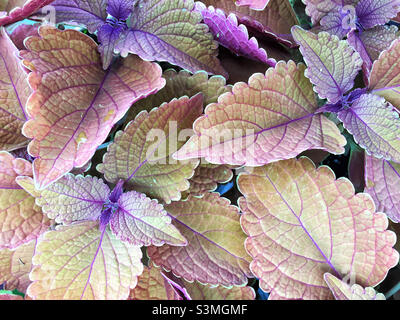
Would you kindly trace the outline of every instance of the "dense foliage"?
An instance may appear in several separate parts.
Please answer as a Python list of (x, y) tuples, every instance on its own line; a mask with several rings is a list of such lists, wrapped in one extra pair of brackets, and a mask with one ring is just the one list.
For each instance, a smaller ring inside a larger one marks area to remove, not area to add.
[(204, 0), (0, 0), (0, 286), (0, 299), (26, 299), (195, 300), (295, 299), (380, 300), (394, 296), (400, 286), (391, 279), (389, 288), (380, 285), (398, 266), (399, 254), (395, 246), (400, 220), (400, 37), (396, 23), (400, 8), (400, 0)]

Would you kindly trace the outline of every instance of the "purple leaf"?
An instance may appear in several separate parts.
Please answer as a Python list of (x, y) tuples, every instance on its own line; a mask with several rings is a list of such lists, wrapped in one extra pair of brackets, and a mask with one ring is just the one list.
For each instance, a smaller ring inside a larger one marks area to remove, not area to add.
[(396, 223), (400, 223), (400, 191), (399, 187), (400, 183), (400, 165), (386, 160), (379, 159), (366, 155), (365, 170), (365, 184), (366, 186), (365, 191), (371, 195), (375, 203), (378, 210), (386, 213), (389, 218)]
[(260, 11), (253, 10), (246, 6), (238, 6), (231, 0), (203, 0), (201, 2), (208, 6), (221, 9), (227, 14), (235, 14), (239, 22), (240, 23), (257, 32), (262, 36), (276, 40), (290, 47), (296, 46), (291, 36), (290, 31), (292, 26), (299, 24), (299, 22), (289, 0), (270, 0), (269, 4), (264, 10)]
[(321, 31), (325, 31), (330, 33), (330, 34), (338, 36), (339, 39), (343, 39), (347, 34), (351, 30), (356, 28), (355, 22), (356, 18), (352, 11), (347, 11), (340, 10), (334, 11), (329, 13), (321, 19), (320, 23), (321, 27)]
[(55, 0), (53, 4), (55, 8), (56, 12), (56, 18), (57, 22), (75, 22), (87, 26), (89, 32), (93, 33), (100, 27), (105, 23), (107, 16), (106, 7), (107, 9), (107, 0)]
[(373, 62), (378, 59), (380, 53), (389, 48), (391, 44), (398, 36), (398, 28), (395, 26), (377, 26), (373, 28), (360, 33), (355, 31), (350, 32), (347, 39), (349, 43), (360, 55), (363, 61), (363, 69), (367, 76), (368, 75), (372, 67)]
[[(97, 165), (97, 170), (103, 174), (108, 182), (115, 183), (121, 179), (126, 181), (125, 185), (127, 189), (145, 193), (149, 196), (162, 200), (167, 203), (181, 199), (181, 192), (190, 189), (188, 180), (192, 177), (198, 164), (198, 160), (187, 162), (176, 161), (171, 158), (172, 154), (185, 143), (186, 139), (181, 140), (180, 133), (185, 131), (191, 134), (192, 123), (201, 115), (203, 108), (203, 95), (199, 93), (190, 99), (186, 96), (179, 99), (174, 99), (167, 103), (162, 104), (159, 108), (154, 108), (150, 113), (143, 111), (132, 121), (126, 125), (125, 129), (116, 133), (113, 143), (109, 145), (107, 152), (103, 158), (103, 163)], [(176, 146), (168, 141), (177, 141)]]
[[(113, 126), (120, 120), (135, 101), (157, 91), (165, 85), (165, 81), (161, 76), (161, 69), (158, 64), (146, 62), (133, 55), (125, 59), (120, 59), (105, 72), (102, 68), (100, 57), (97, 51), (97, 44), (88, 36), (75, 30), (62, 31), (48, 26), (41, 26), (39, 32), (41, 37), (30, 37), (24, 42), (29, 51), (19, 52), (24, 59), (23, 63), (33, 71), (28, 80), (34, 91), (27, 102), (26, 107), (30, 119), (24, 125), (23, 130), (24, 136), (33, 138), (28, 147), (28, 151), (35, 159), (33, 164), (35, 184), (41, 190), (75, 167), (81, 167), (87, 163), (101, 144), (107, 137)], [(49, 51), (58, 53), (49, 55)]]
[(338, 113), (338, 118), (342, 121), (345, 128), (354, 135), (355, 141), (369, 153), (378, 158), (382, 158), (395, 161), (400, 163), (400, 124), (399, 115), (391, 104), (386, 102), (384, 98), (371, 94), (364, 94), (355, 100), (350, 108), (345, 108)]
[(246, 57), (250, 59), (263, 62), (272, 66), (276, 65), (275, 59), (269, 59), (264, 49), (259, 48), (256, 38), (249, 39), (247, 28), (243, 25), (238, 23), (237, 17), (232, 12), (227, 18), (222, 10), (210, 6), (207, 8), (202, 2), (196, 2), (195, 10), (202, 14), (204, 23), (207, 24), (214, 37), (219, 43), (233, 52), (237, 55)]
[(355, 78), (361, 68), (362, 61), (358, 53), (351, 48), (345, 40), (340, 41), (337, 36), (333, 36), (326, 32), (321, 32), (317, 35), (311, 32), (306, 31), (296, 25), (292, 30), (293, 36), (300, 45), (300, 50), (308, 67), (305, 74), (311, 81), (315, 85), (314, 89), (319, 95), (321, 99), (327, 99), (331, 103), (337, 103), (345, 93), (353, 88)]
[(315, 25), (325, 16), (331, 12), (341, 9), (346, 6), (355, 6), (360, 0), (302, 0), (306, 7), (306, 12), (311, 18), (313, 24)]
[(364, 29), (368, 29), (378, 25), (382, 25), (390, 21), (390, 19), (396, 17), (400, 10), (400, 0), (361, 0), (357, 5), (356, 10), (358, 21)]
[(135, 54), (139, 55), (142, 59), (150, 61), (166, 61), (179, 66), (192, 72), (200, 70), (204, 70), (211, 74), (220, 74), (227, 76), (217, 57), (217, 44), (213, 39), (212, 35), (208, 30), (207, 26), (201, 23), (202, 18), (199, 12), (194, 11), (194, 2), (191, 0), (184, 1), (174, 0), (150, 0), (146, 1), (140, 1), (134, 6), (132, 17), (128, 23), (130, 29), (121, 40), (115, 50), (121, 53), (122, 56), (126, 56), (129, 52)]
[(186, 240), (176, 228), (172, 225), (171, 220), (164, 208), (157, 200), (152, 200), (144, 194), (133, 191), (122, 194), (118, 201), (118, 210), (111, 216), (110, 225), (112, 231), (118, 239), (125, 241), (133, 245), (144, 246), (154, 245), (159, 246), (165, 244), (182, 246), (187, 244)]
[(123, 27), (119, 27), (115, 28), (109, 24), (105, 24), (101, 26), (98, 32), (98, 39), (100, 43), (98, 49), (101, 55), (102, 60), (103, 64), (103, 69), (107, 69), (111, 64), (114, 53), (114, 49), (117, 42), (124, 29)]
[(107, 13), (119, 20), (125, 20), (128, 18), (132, 11), (134, 3), (138, 0), (108, 0), (107, 9)]
[(71, 174), (66, 175), (43, 191), (39, 191), (35, 189), (33, 179), (28, 177), (17, 177), (17, 183), (27, 191), (37, 198), (36, 203), (41, 206), (43, 211), (49, 218), (54, 219), (59, 223), (69, 224), (75, 221), (84, 220), (97, 220), (100, 216), (104, 204), (108, 199), (110, 191), (109, 187), (100, 179), (96, 177), (86, 176), (75, 176)]
[(50, 4), (54, 0), (12, 0), (14, 1), (6, 0), (1, 0), (0, 7), (0, 26), (10, 24), (24, 19), (30, 16), (36, 12), (40, 9)]
[(50, 231), (44, 234), (40, 240), (33, 261), (33, 269), (30, 275), (33, 283), (29, 286), (27, 294), (34, 299), (41, 300), (96, 300), (127, 300), (131, 288), (135, 287), (138, 281), (137, 277), (143, 272), (143, 266), (141, 262), (142, 254), (140, 247), (130, 245), (120, 241), (106, 229), (102, 231), (99, 230), (98, 222), (81, 222), (68, 226), (57, 226), (55, 231)]
[(18, 50), (22, 50), (26, 48), (25, 47), (23, 43), (26, 38), (32, 36), (38, 36), (38, 29), (40, 25), (39, 23), (34, 25), (28, 24), (24, 24), (20, 25), (16, 28), (13, 31), (10, 35), (10, 38), (18, 49)]

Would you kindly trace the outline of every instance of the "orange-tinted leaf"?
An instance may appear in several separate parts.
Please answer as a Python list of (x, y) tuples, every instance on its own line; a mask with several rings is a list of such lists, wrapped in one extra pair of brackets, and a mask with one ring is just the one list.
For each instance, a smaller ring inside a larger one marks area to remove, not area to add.
[(305, 68), (303, 64), (296, 65), (292, 60), (287, 63), (280, 61), (275, 68), (268, 69), (265, 75), (257, 73), (250, 77), (249, 84), (241, 83), (235, 84), (232, 93), (227, 93), (220, 96), (217, 103), (208, 105), (205, 111), (205, 115), (196, 120), (194, 127), (195, 135), (173, 156), (177, 159), (181, 160), (204, 157), (209, 163), (220, 164), (258, 166), (279, 160), (292, 158), (304, 151), (310, 149), (321, 149), (336, 154), (344, 152), (345, 139), (340, 133), (336, 125), (321, 114), (314, 114), (318, 107), (314, 91), (311, 83), (304, 75)]
[(194, 195), (201, 195), (205, 193), (210, 191), (214, 191), (217, 187), (219, 183), (225, 183), (231, 180), (233, 176), (233, 172), (230, 166), (224, 165), (217, 165), (202, 163), (197, 167), (193, 176), (189, 181), (190, 187), (187, 193)]
[(40, 207), (35, 204), (35, 198), (21, 188), (15, 181), (16, 177), (23, 175), (31, 176), (32, 172), (31, 163), (23, 159), (15, 158), (7, 152), (3, 151), (0, 154), (0, 248), (15, 248), (22, 244), (34, 239), (47, 230), (50, 226), (51, 222), (42, 212)]
[(29, 274), (32, 268), (32, 260), (36, 247), (37, 243), (37, 239), (36, 239), (20, 246), (13, 250), (7, 249), (0, 250), (0, 283), (5, 283), (5, 289), (10, 290), (14, 290), (16, 289), (21, 292), (25, 293), (27, 288), (31, 282), (29, 278)]
[(282, 161), (252, 170), (239, 176), (238, 185), (245, 197), (238, 200), (243, 213), (240, 223), (248, 236), (245, 243), (246, 249), (253, 258), (250, 267), (255, 276), (260, 279), (260, 286), (264, 291), (271, 292), (270, 299), (333, 299), (332, 295), (324, 280), (324, 273), (329, 272), (340, 278), (348, 277), (363, 286), (375, 286), (384, 279), (389, 269), (398, 263), (399, 253), (392, 248), (396, 241), (395, 233), (387, 230), (388, 220), (383, 213), (375, 212), (375, 206), (370, 196), (364, 193), (354, 194), (354, 188), (348, 179), (342, 178), (335, 180), (334, 172), (324, 165), (316, 170), (312, 161), (306, 158)]
[(162, 274), (160, 269), (153, 266), (145, 267), (143, 272), (139, 277), (137, 285), (134, 289), (132, 289), (129, 296), (128, 300), (181, 300), (180, 296), (177, 293), (171, 284)]
[(143, 266), (141, 262), (142, 254), (140, 248), (117, 240), (107, 229), (100, 233), (98, 222), (83, 222), (68, 226), (58, 226), (56, 230), (45, 233), (39, 242), (33, 260), (33, 269), (29, 277), (33, 282), (28, 288), (28, 295), (35, 299), (65, 300), (91, 300), (95, 299), (104, 300), (124, 300), (128, 298), (129, 291), (137, 285), (137, 277), (143, 272)]
[(27, 119), (25, 112), (25, 105), (28, 98), (31, 93), (27, 79), (27, 74), (23, 69), (17, 56), (18, 50), (10, 39), (4, 28), (0, 27), (0, 116), (0, 150), (7, 150), (9, 151), (20, 148), (28, 143), (28, 139), (22, 135), (21, 130), (24, 123)]
[(161, 68), (156, 64), (144, 61), (133, 55), (114, 64), (105, 72), (102, 67), (96, 43), (88, 36), (75, 30), (61, 31), (49, 26), (42, 26), (39, 30), (40, 37), (30, 37), (24, 42), (29, 51), (22, 51), (21, 56), (25, 59), (23, 64), (34, 71), (29, 78), (30, 85), (34, 88), (34, 92), (27, 102), (27, 110), (31, 119), (23, 126), (23, 133), (33, 139), (28, 148), (29, 153), (36, 158), (33, 165), (36, 188), (42, 189), (58, 179), (74, 167), (81, 167), (92, 157), (97, 147), (104, 141), (114, 124), (121, 119), (133, 102), (163, 87), (165, 82), (161, 77)]
[(333, 294), (336, 300), (386, 300), (384, 295), (375, 291), (372, 287), (364, 288), (356, 284), (351, 286), (329, 273), (324, 274), (324, 278), (326, 282)]
[(189, 180), (193, 175), (194, 171), (198, 164), (198, 160), (186, 162), (173, 160), (171, 155), (178, 150), (192, 133), (191, 129), (194, 121), (201, 113), (203, 108), (202, 94), (198, 94), (190, 99), (186, 97), (175, 99), (149, 112), (143, 111), (121, 131), (117, 132), (113, 143), (109, 146), (101, 164), (97, 166), (98, 171), (104, 173), (106, 180), (113, 183), (117, 183), (119, 179), (125, 180), (125, 186), (168, 203), (172, 200), (180, 200), (182, 191), (189, 189)]
[(185, 287), (192, 300), (220, 300), (218, 301), (227, 300), (254, 300), (256, 295), (254, 289), (248, 286), (241, 287), (225, 288), (221, 286), (215, 287), (206, 286), (196, 282), (191, 283), (185, 282)]
[(173, 202), (165, 207), (172, 217), (173, 223), (181, 233), (188, 241), (188, 246), (178, 247), (165, 245), (161, 247), (148, 247), (148, 254), (155, 264), (173, 272), (176, 276), (181, 277), (190, 282), (196, 280), (206, 284), (229, 286), (234, 285), (238, 286), (247, 283), (247, 278), (252, 276), (249, 269), (249, 257), (243, 246), (245, 236), (239, 224), (240, 215), (237, 207), (231, 205), (228, 199), (220, 197), (218, 193), (207, 193), (201, 198), (189, 196), (187, 200), (177, 202)]
[(225, 92), (231, 92), (232, 86), (226, 84), (226, 80), (221, 76), (213, 76), (209, 78), (207, 72), (203, 71), (199, 71), (192, 75), (188, 71), (182, 70), (178, 73), (173, 69), (168, 69), (163, 73), (163, 77), (166, 81), (166, 85), (158, 92), (136, 102), (129, 110), (126, 121), (134, 120), (136, 116), (140, 111), (145, 110), (149, 111), (161, 105), (165, 102), (168, 102), (175, 98), (180, 98), (184, 96), (191, 97), (199, 93), (202, 93), (204, 98), (203, 103), (204, 106), (217, 101), (218, 97)]

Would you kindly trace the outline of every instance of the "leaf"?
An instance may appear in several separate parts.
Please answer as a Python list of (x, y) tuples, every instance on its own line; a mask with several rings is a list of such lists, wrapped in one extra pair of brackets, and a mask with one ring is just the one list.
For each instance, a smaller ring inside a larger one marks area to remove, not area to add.
[(24, 298), (22, 296), (10, 293), (2, 293), (0, 290), (0, 300), (24, 300)]
[[(21, 56), (25, 59), (23, 63), (33, 71), (29, 79), (30, 84), (34, 87), (34, 92), (27, 102), (27, 110), (31, 119), (24, 125), (23, 134), (33, 139), (28, 148), (29, 153), (36, 158), (33, 164), (35, 184), (38, 189), (43, 189), (60, 178), (74, 167), (81, 167), (91, 158), (99, 145), (105, 140), (113, 125), (122, 118), (133, 102), (160, 89), (165, 83), (161, 76), (161, 68), (156, 64), (145, 62), (133, 55), (115, 64), (105, 72), (102, 68), (96, 44), (89, 36), (74, 30), (60, 31), (51, 27), (44, 26), (39, 29), (40, 37), (28, 38), (25, 44), (30, 51), (22, 51)], [(58, 54), (44, 54), (52, 49)]]
[(4, 28), (0, 28), (0, 80), (1, 78), (0, 87), (0, 150), (7, 150), (9, 151), (20, 148), (28, 143), (28, 139), (21, 134), (22, 127), (27, 118), (24, 108), (27, 100), (31, 92), (27, 80), (27, 74), (23, 71), (18, 58), (18, 50), (11, 41)]
[(306, 31), (296, 25), (292, 29), (292, 33), (294, 38), (300, 46), (300, 50), (308, 67), (305, 74), (315, 86), (314, 89), (318, 94), (321, 99), (327, 99), (331, 103), (335, 103), (339, 101), (344, 94), (353, 88), (355, 78), (361, 68), (362, 60), (357, 52), (354, 51), (345, 40), (340, 40), (335, 36), (333, 36), (326, 32), (321, 32), (317, 35), (311, 32)]
[(163, 76), (166, 81), (166, 85), (161, 90), (156, 93), (138, 101), (129, 109), (127, 116), (127, 122), (135, 119), (136, 116), (140, 111), (145, 110), (149, 111), (159, 106), (165, 102), (168, 102), (175, 98), (179, 98), (185, 96), (191, 97), (202, 92), (204, 100), (203, 105), (205, 106), (212, 102), (216, 102), (219, 96), (226, 92), (231, 92), (232, 86), (226, 84), (226, 79), (221, 76), (213, 76), (209, 78), (205, 71), (199, 71), (192, 75), (188, 72), (184, 70), (178, 72), (173, 69), (164, 70)]
[(240, 6), (248, 6), (252, 9), (259, 10), (264, 10), (270, 0), (237, 0), (235, 3)]
[(346, 283), (329, 273), (324, 274), (324, 278), (330, 289), (335, 297), (336, 300), (386, 300), (384, 295), (380, 293), (376, 293), (374, 289), (370, 287), (364, 289), (360, 286), (356, 284), (352, 285), (351, 287)]
[(25, 39), (31, 36), (38, 36), (38, 29), (40, 25), (39, 23), (37, 24), (22, 24), (17, 26), (12, 32), (9, 36), (18, 50), (22, 50), (26, 48), (25, 47), (23, 43)]
[(353, 10), (360, 1), (361, 0), (301, 0), (306, 6), (306, 11), (307, 15), (311, 17), (313, 25), (317, 25), (321, 18), (332, 12), (343, 10), (346, 14), (349, 8), (345, 6), (350, 6)]
[[(392, 25), (390, 26), (378, 26), (368, 30), (363, 31), (363, 32), (358, 34), (358, 35), (362, 42), (365, 49), (369, 56), (372, 62), (378, 59), (380, 54), (385, 50), (386, 50), (390, 47), (391, 43), (399, 37), (398, 28)], [(360, 52), (359, 50), (361, 57), (363, 57)], [(366, 60), (363, 58), (364, 62)]]
[(131, 290), (128, 300), (182, 300), (179, 295), (174, 288), (162, 274), (160, 269), (153, 266), (145, 267), (143, 272), (139, 278), (137, 285), (134, 289)]
[(170, 156), (187, 140), (187, 134), (192, 134), (192, 126), (195, 119), (201, 114), (203, 105), (202, 95), (198, 94), (190, 99), (183, 97), (164, 104), (150, 112), (143, 111), (131, 122), (127, 125), (124, 131), (120, 131), (115, 135), (114, 142), (108, 146), (107, 151), (103, 158), (103, 163), (97, 166), (97, 170), (104, 174), (106, 180), (114, 184), (121, 179), (126, 180), (125, 187), (164, 201), (168, 203), (181, 198), (181, 192), (189, 188), (188, 180), (193, 176), (194, 170), (198, 166), (198, 161), (185, 162), (173, 160)]
[(296, 45), (295, 44), (291, 36), (291, 27), (299, 23), (291, 5), (288, 0), (270, 0), (267, 7), (261, 11), (252, 10), (246, 6), (236, 6), (233, 0), (206, 0), (202, 2), (206, 5), (221, 9), (228, 15), (232, 13), (236, 15), (240, 23), (263, 34), (269, 38), (276, 39), (286, 45), (291, 46)]
[(309, 17), (310, 15), (313, 25), (316, 25), (321, 19), (323, 17), (334, 10), (337, 6), (337, 5), (334, 1), (330, 0), (302, 0), (302, 1), (306, 6), (306, 12)]
[(216, 165), (205, 163), (201, 163), (195, 170), (193, 177), (189, 180), (190, 184), (190, 188), (187, 192), (190, 194), (199, 196), (207, 192), (214, 191), (217, 189), (218, 183), (226, 183), (230, 181), (233, 177), (233, 173), (231, 167), (226, 165)]
[(33, 282), (28, 288), (28, 295), (34, 299), (43, 300), (93, 300), (126, 300), (130, 290), (136, 286), (138, 276), (143, 272), (143, 266), (140, 260), (142, 256), (140, 248), (117, 240), (106, 228), (101, 234), (97, 222), (83, 222), (68, 226), (58, 226), (56, 230), (45, 233), (38, 245), (33, 261), (34, 268), (29, 276)]
[(202, 2), (196, 2), (195, 6), (195, 10), (201, 13), (203, 18), (203, 22), (208, 26), (215, 39), (222, 45), (237, 55), (245, 57), (256, 61), (260, 61), (274, 67), (277, 61), (268, 57), (267, 52), (258, 45), (257, 39), (253, 37), (249, 39), (247, 28), (243, 25), (238, 23), (237, 17), (232, 13), (226, 16), (224, 12), (211, 6), (207, 8)]
[(190, 296), (193, 300), (220, 300), (218, 301), (227, 300), (255, 300), (255, 292), (253, 288), (248, 286), (241, 287), (225, 288), (220, 286), (216, 287), (212, 287), (203, 285), (197, 282), (189, 283), (185, 281), (185, 287)]
[(384, 279), (389, 269), (398, 264), (399, 254), (392, 248), (396, 240), (395, 234), (386, 230), (389, 222), (384, 214), (375, 212), (375, 206), (370, 196), (362, 193), (354, 195), (354, 188), (349, 180), (342, 178), (336, 180), (333, 171), (324, 165), (315, 170), (312, 161), (306, 158), (278, 162), (243, 173), (238, 177), (238, 186), (244, 197), (239, 199), (239, 205), (242, 211), (241, 224), (248, 237), (244, 245), (253, 259), (250, 267), (255, 276), (260, 279), (260, 288), (267, 292), (271, 292), (270, 299), (331, 299), (332, 295), (324, 280), (323, 275), (329, 272), (341, 278), (346, 276), (363, 286), (374, 286)]
[(114, 54), (114, 47), (118, 42), (121, 35), (123, 31), (123, 27), (115, 28), (107, 24), (100, 27), (97, 36), (100, 43), (98, 49), (101, 55), (103, 64), (103, 69), (107, 69), (111, 65)]
[(110, 228), (117, 238), (133, 245), (142, 246), (156, 245), (160, 246), (166, 243), (167, 244), (180, 246), (188, 244), (186, 240), (172, 224), (171, 219), (168, 215), (163, 206), (156, 201), (149, 198), (144, 194), (133, 191), (121, 195), (118, 200), (118, 208), (114, 214), (112, 214), (110, 221)]
[(370, 94), (364, 94), (357, 98), (349, 108), (345, 108), (338, 112), (338, 118), (342, 121), (345, 128), (353, 135), (356, 142), (370, 154), (378, 158), (382, 158), (395, 161), (400, 163), (400, 122), (398, 113), (391, 104), (386, 102), (384, 98)]
[(36, 204), (40, 206), (45, 214), (50, 218), (55, 220), (57, 223), (70, 224), (73, 222), (83, 220), (90, 220), (95, 221), (100, 217), (103, 207), (109, 196), (110, 190), (108, 186), (100, 179), (96, 177), (66, 174), (58, 181), (42, 191), (35, 189), (33, 178), (25, 177), (18, 177), (17, 183), (36, 198)]
[(15, 248), (36, 238), (47, 230), (52, 222), (42, 213), (40, 208), (35, 203), (35, 199), (21, 188), (15, 181), (16, 177), (20, 175), (28, 175), (32, 174), (31, 164), (27, 161), (23, 159), (17, 159), (7, 152), (0, 150), (0, 249), (7, 248)]
[(29, 278), (29, 274), (32, 268), (32, 258), (34, 254), (36, 248), (37, 242), (37, 238), (28, 243), (21, 245), (14, 250), (6, 249), (0, 250), (0, 283), (5, 283), (5, 288), (8, 290), (17, 290), (24, 293), (26, 292), (27, 288), (31, 282)]
[(5, 11), (8, 13), (4, 16), (0, 16), (0, 26), (10, 24), (24, 19), (28, 17), (36, 12), (40, 9), (48, 5), (55, 0), (3, 0), (0, 6), (0, 12)]
[(108, 0), (107, 7), (107, 13), (111, 15), (113, 17), (121, 21), (127, 20), (131, 13), (135, 0)]
[(139, 55), (142, 59), (150, 61), (166, 61), (179, 66), (192, 72), (204, 70), (211, 74), (220, 74), (226, 77), (226, 73), (221, 66), (217, 56), (217, 45), (208, 31), (208, 27), (200, 22), (202, 18), (200, 13), (194, 11), (194, 4), (193, 0), (143, 0), (135, 4), (132, 15), (132, 19), (128, 22), (129, 30), (121, 40), (115, 49), (125, 58), (128, 52)]
[(345, 139), (340, 134), (336, 126), (324, 116), (313, 114), (318, 108), (312, 86), (308, 79), (304, 77), (305, 66), (301, 64), (297, 66), (292, 60), (287, 63), (280, 61), (275, 68), (269, 68), (265, 74), (255, 74), (249, 78), (249, 84), (241, 83), (235, 84), (232, 93), (227, 93), (219, 97), (218, 103), (208, 105), (205, 111), (205, 115), (195, 121), (194, 128), (195, 134), (173, 157), (179, 160), (204, 157), (208, 162), (216, 164), (224, 164), (257, 166), (282, 159), (291, 158), (308, 149), (322, 149), (336, 154), (344, 152)]
[(379, 25), (383, 25), (390, 21), (390, 19), (396, 17), (400, 10), (400, 0), (363, 0), (359, 1), (356, 7), (357, 19), (361, 26), (365, 29), (369, 29)]
[(397, 223), (400, 222), (400, 191), (398, 187), (400, 182), (400, 165), (386, 160), (379, 159), (366, 155), (365, 170), (365, 186), (366, 184), (365, 192), (369, 193), (373, 199), (378, 210), (386, 213), (391, 220)]
[(351, 11), (343, 13), (340, 9), (340, 11), (334, 11), (330, 12), (321, 19), (320, 24), (320, 29), (319, 30), (328, 32), (332, 35), (336, 35), (339, 39), (343, 39), (351, 30), (356, 28), (355, 21), (356, 21), (355, 12)]
[(244, 235), (239, 223), (240, 216), (238, 208), (231, 205), (229, 200), (221, 197), (215, 193), (209, 193), (200, 198), (190, 196), (186, 201), (174, 202), (164, 207), (170, 214), (174, 225), (188, 241), (188, 245), (183, 247), (165, 245), (161, 247), (147, 247), (147, 253), (154, 264), (162, 267), (166, 270), (171, 270), (173, 274), (190, 282), (197, 280), (203, 284), (230, 286), (239, 286), (247, 283), (247, 277), (252, 277), (248, 267), (248, 256), (244, 248)]
[(369, 80), (369, 88), (370, 92), (383, 97), (389, 102), (393, 104), (396, 108), (400, 110), (400, 39), (396, 39), (391, 45), (390, 48), (381, 53), (377, 61), (373, 65)]
[(107, 4), (108, 0), (55, 0), (53, 4), (56, 14), (56, 19), (58, 23), (63, 22), (70, 22), (72, 21), (87, 27), (90, 33), (94, 33), (99, 27), (105, 24), (107, 16)]

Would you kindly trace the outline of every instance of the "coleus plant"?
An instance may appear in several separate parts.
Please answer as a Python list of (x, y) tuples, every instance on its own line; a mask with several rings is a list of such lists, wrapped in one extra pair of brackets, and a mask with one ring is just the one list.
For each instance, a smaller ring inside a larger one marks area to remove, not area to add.
[[(255, 286), (269, 293), (269, 299), (296, 299), (381, 300), (385, 298), (376, 287), (398, 263), (400, 254), (394, 249), (396, 234), (388, 229), (388, 218), (399, 223), (400, 142), (399, 97), (400, 76), (399, 39), (384, 47), (370, 69), (363, 68), (363, 57), (349, 42), (325, 31), (307, 31), (300, 27), (289, 1), (242, 1), (221, 0), (200, 2), (173, 0), (54, 0), (56, 21), (65, 31), (47, 23), (1, 28), (0, 43), (0, 123), (0, 285), (0, 299), (98, 299), (149, 300), (256, 299)], [(332, 169), (304, 156), (316, 150), (333, 156), (347, 153), (350, 145), (352, 155), (366, 155), (351, 166), (365, 160), (365, 192), (355, 193), (356, 175), (337, 179)], [(229, 73), (223, 69), (218, 58), (218, 43), (237, 56), (261, 63), (263, 73), (254, 73), (246, 83), (227, 84)], [(297, 61), (298, 51), (290, 48), (293, 58), (285, 61), (271, 57), (268, 48), (260, 45), (264, 36), (292, 48), (298, 45), (305, 64)], [(307, 1), (307, 9), (316, 23), (337, 9), (326, 1)], [(29, 16), (50, 2), (29, 1), (19, 15), (6, 6), (12, 20), (1, 20), (6, 25)], [(372, 1), (359, 1), (358, 20), (369, 21)], [(233, 190), (223, 198), (216, 190), (218, 186), (234, 179)], [(377, 12), (373, 23), (384, 24), (393, 16)], [(357, 33), (367, 28), (366, 22), (357, 22)]]
[(398, 28), (395, 26), (388, 26), (386, 25), (391, 19), (396, 17), (400, 11), (400, 1), (392, 0), (331, 0), (324, 1), (314, 0), (302, 0), (306, 5), (306, 12), (310, 15), (312, 22), (318, 31), (326, 31), (331, 34), (336, 35), (341, 39), (347, 37), (348, 42), (354, 49), (358, 51), (363, 61), (364, 70), (367, 74), (370, 70), (374, 61), (378, 58), (380, 53), (389, 47), (393, 40), (398, 37)]

